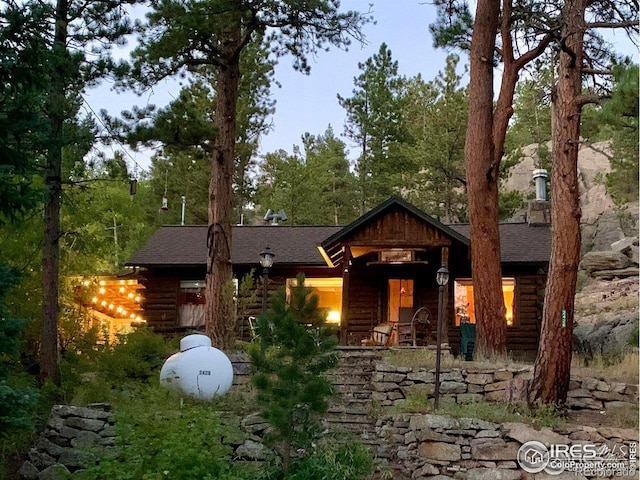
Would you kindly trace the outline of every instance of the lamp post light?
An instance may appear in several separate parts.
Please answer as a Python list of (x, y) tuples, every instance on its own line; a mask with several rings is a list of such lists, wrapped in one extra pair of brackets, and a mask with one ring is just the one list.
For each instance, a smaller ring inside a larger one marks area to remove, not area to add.
[(260, 264), (263, 270), (263, 284), (262, 307), (262, 312), (266, 311), (267, 307), (267, 297), (268, 291), (267, 287), (269, 270), (272, 266), (275, 255), (271, 250), (268, 245), (260, 254)]
[(434, 397), (434, 412), (437, 412), (439, 405), (440, 381), (441, 346), (442, 336), (442, 329), (444, 310), (443, 300), (444, 294), (444, 289), (449, 280), (449, 272), (443, 265), (436, 273), (436, 281), (439, 286), (438, 307), (437, 335), (436, 356), (435, 386)]

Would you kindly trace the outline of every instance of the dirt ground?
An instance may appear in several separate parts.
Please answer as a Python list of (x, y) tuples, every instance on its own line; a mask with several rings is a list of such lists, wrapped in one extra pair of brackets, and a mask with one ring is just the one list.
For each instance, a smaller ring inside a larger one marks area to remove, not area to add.
[[(638, 429), (637, 423), (638, 409), (634, 412), (624, 412), (606, 414), (593, 410), (569, 410), (565, 418), (563, 418), (563, 423), (569, 425), (582, 426), (603, 427), (628, 428), (633, 428)], [(633, 415), (635, 412), (635, 427), (633, 424)]]
[(581, 324), (589, 324), (605, 320), (613, 314), (620, 313), (624, 311), (638, 311), (639, 301), (639, 280), (637, 276), (628, 278), (609, 281), (597, 280), (591, 280), (575, 295), (575, 302), (576, 320)]

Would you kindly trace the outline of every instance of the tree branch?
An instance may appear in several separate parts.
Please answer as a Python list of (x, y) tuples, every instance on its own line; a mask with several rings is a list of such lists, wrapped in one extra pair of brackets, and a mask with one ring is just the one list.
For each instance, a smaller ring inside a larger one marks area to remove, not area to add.
[(526, 52), (516, 59), (514, 63), (515, 67), (518, 71), (525, 67), (528, 63), (537, 58), (543, 53), (554, 38), (554, 33), (549, 32), (542, 38), (536, 47)]
[(594, 95), (583, 94), (576, 97), (576, 101), (577, 105), (581, 106), (581, 107), (587, 104), (594, 104), (601, 105), (603, 100), (608, 98), (604, 96)]
[(613, 75), (613, 71), (609, 69), (605, 70), (583, 67), (582, 72), (583, 74), (604, 75)]
[(636, 27), (640, 26), (640, 20), (636, 19), (631, 21), (609, 22), (601, 21), (588, 23), (587, 26), (588, 29), (597, 28), (613, 28), (611, 29), (619, 28), (623, 28)]

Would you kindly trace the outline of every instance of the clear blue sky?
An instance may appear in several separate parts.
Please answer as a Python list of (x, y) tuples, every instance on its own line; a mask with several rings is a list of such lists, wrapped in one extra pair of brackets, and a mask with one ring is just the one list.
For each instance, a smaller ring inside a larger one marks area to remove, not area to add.
[[(281, 87), (274, 86), (272, 90), (277, 103), (275, 113), (272, 118), (273, 130), (261, 140), (260, 154), (282, 149), (291, 153), (294, 144), (300, 145), (302, 135), (306, 132), (316, 135), (322, 134), (330, 123), (337, 135), (342, 135), (346, 112), (338, 105), (337, 94), (350, 98), (354, 87), (353, 78), (359, 75), (358, 63), (363, 62), (377, 52), (382, 42), (387, 43), (394, 59), (398, 62), (400, 75), (414, 76), (420, 73), (425, 80), (431, 80), (444, 68), (447, 52), (434, 49), (428, 26), (435, 21), (435, 7), (423, 0), (342, 0), (342, 9), (368, 11), (370, 2), (376, 24), (368, 24), (364, 29), (367, 45), (353, 43), (347, 52), (334, 48), (329, 52), (321, 52), (314, 58), (310, 59), (311, 73), (307, 76), (293, 70), (290, 58), (282, 58), (276, 68), (275, 76)], [(163, 107), (176, 96), (180, 88), (179, 83), (171, 81), (155, 87), (154, 91), (141, 97), (131, 94), (117, 94), (104, 85), (87, 93), (85, 97), (93, 110), (107, 109), (112, 116), (135, 105), (142, 106), (149, 102)], [(638, 51), (620, 31), (610, 38), (638, 61)], [(133, 159), (144, 168), (148, 168), (150, 152), (132, 153), (128, 160)], [(352, 159), (358, 156), (354, 147), (344, 137)], [(461, 58), (461, 65), (469, 62), (464, 54)]]

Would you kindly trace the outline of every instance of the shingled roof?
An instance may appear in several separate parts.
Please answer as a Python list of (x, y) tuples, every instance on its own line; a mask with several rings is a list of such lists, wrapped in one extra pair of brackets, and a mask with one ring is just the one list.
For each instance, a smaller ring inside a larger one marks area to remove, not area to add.
[[(258, 263), (258, 254), (269, 245), (276, 255), (276, 262), (281, 265), (293, 265), (326, 266), (318, 248), (323, 241), (339, 232), (344, 227), (328, 226), (238, 226), (233, 228), (232, 264), (237, 265), (253, 265)], [(207, 226), (162, 226), (136, 253), (126, 265), (145, 267), (192, 266), (205, 265), (207, 258), (206, 238), (207, 234)], [(549, 261), (550, 255), (551, 235), (549, 226), (530, 226), (525, 223), (506, 223), (500, 225), (501, 249), (502, 263), (538, 263), (543, 264)], [(469, 224), (453, 224), (447, 226), (465, 238), (469, 238)]]
[[(526, 223), (501, 223), (499, 228), (501, 247), (501, 259), (502, 263), (545, 263), (549, 262), (551, 249), (551, 228), (547, 225), (530, 226)], [(448, 226), (467, 238), (469, 238), (470, 224), (452, 224)]]
[[(279, 264), (322, 266), (326, 264), (317, 247), (321, 241), (338, 231), (342, 227), (328, 226), (235, 226), (232, 231), (232, 263), (236, 265), (247, 265), (258, 264), (259, 254), (266, 246), (270, 246), (276, 256), (275, 261)], [(126, 265), (148, 267), (205, 265), (207, 260), (207, 226), (163, 226), (138, 250)]]

